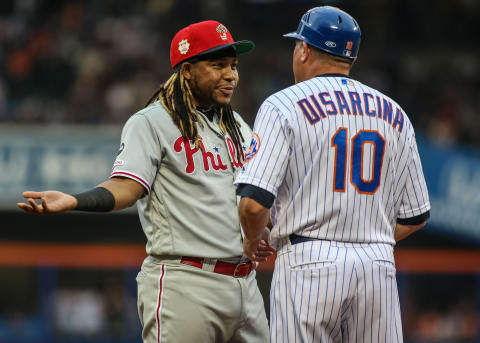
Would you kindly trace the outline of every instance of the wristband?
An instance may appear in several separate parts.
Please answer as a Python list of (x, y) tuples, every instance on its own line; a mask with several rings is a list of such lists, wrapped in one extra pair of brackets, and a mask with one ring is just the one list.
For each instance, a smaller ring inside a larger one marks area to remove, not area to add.
[(74, 210), (82, 211), (99, 212), (110, 212), (115, 206), (115, 199), (113, 195), (110, 191), (103, 187), (96, 187), (91, 190), (81, 193), (72, 196), (77, 199), (78, 204)]

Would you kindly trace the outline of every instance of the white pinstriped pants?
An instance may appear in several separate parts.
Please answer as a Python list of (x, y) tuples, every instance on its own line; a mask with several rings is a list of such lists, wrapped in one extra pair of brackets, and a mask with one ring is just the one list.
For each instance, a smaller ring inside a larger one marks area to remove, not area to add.
[(380, 343), (403, 342), (400, 309), (394, 266), (393, 247), (387, 244), (367, 244), (347, 243), (316, 240), (291, 245), (290, 242), (279, 249), (270, 292), (270, 324), (271, 342), (334, 342), (363, 343), (376, 342)]

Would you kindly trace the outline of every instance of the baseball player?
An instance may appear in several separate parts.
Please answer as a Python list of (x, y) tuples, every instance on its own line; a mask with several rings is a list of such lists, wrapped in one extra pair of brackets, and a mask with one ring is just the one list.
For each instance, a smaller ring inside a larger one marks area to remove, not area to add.
[[(68, 210), (105, 211), (119, 210), (137, 203), (141, 224), (148, 240), (146, 247), (148, 255), (138, 275), (138, 310), (143, 329), (143, 342), (268, 342), (268, 326), (262, 298), (256, 283), (254, 265), (243, 253), (241, 231), (237, 208), (234, 179), (244, 163), (244, 141), (251, 138), (251, 131), (239, 115), (231, 110), (230, 100), (238, 83), (237, 55), (253, 50), (254, 44), (249, 41), (234, 41), (230, 32), (223, 24), (215, 21), (203, 21), (184, 28), (173, 37), (170, 49), (170, 59), (174, 73), (153, 95), (145, 108), (132, 116), (123, 127), (120, 149), (109, 180), (86, 192), (74, 196), (55, 191), (37, 192), (23, 192), (29, 202), (17, 204), (22, 210), (35, 213), (56, 213)], [(34, 199), (41, 199), (40, 205)]]
[(244, 250), (251, 259), (255, 259), (257, 247), (267, 243), (268, 230), (264, 228), (270, 215), (273, 226), (270, 241), (278, 250), (270, 293), (271, 303), (271, 342), (402, 342), (402, 328), (395, 272), (393, 249), (396, 242), (424, 226), (429, 214), (430, 204), (412, 125), (405, 112), (395, 101), (378, 91), (348, 76), (357, 55), (361, 37), (359, 25), (350, 15), (337, 8), (326, 6), (314, 8), (304, 14), (296, 31), (284, 36), (296, 39), (293, 57), (295, 84), (268, 97), (259, 109), (245, 169), (236, 179), (237, 193), (242, 196), (239, 208), (242, 225), (245, 233)]

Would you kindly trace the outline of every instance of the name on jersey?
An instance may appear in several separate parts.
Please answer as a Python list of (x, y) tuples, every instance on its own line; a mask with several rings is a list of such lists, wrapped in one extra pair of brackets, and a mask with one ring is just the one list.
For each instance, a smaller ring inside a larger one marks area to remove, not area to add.
[(379, 96), (374, 96), (369, 93), (359, 93), (355, 91), (349, 91), (346, 94), (344, 91), (336, 90), (333, 97), (330, 92), (321, 92), (317, 94), (313, 94), (298, 101), (297, 104), (310, 124), (313, 125), (329, 116), (340, 115), (351, 115), (366, 116), (383, 120), (401, 133), (404, 125), (404, 116), (401, 109), (394, 106), (391, 102), (384, 98)]
[[(202, 156), (202, 160), (201, 167), (206, 171), (215, 170), (213, 171), (225, 170), (229, 167), (224, 162), (218, 148), (214, 148), (212, 152), (207, 150), (202, 140), (199, 141), (199, 147), (195, 146), (194, 142), (189, 140), (182, 136), (179, 136), (174, 143), (174, 151), (178, 153), (184, 152), (186, 163), (186, 173), (190, 174), (194, 172), (198, 166), (195, 163), (194, 155), (199, 154)], [(230, 159), (234, 168), (239, 168), (243, 167), (244, 155), (242, 152), (240, 161), (237, 156), (237, 150), (233, 141), (227, 136), (226, 142)]]

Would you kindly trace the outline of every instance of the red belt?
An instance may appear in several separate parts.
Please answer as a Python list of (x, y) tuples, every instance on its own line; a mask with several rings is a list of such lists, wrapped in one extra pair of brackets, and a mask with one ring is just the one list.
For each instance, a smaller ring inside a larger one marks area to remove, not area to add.
[[(248, 275), (254, 268), (253, 262), (249, 262), (245, 263), (237, 264), (220, 261), (216, 261), (213, 272), (236, 277), (244, 277)], [(204, 258), (194, 257), (182, 256), (180, 263), (186, 264), (202, 269), (203, 265)]]

